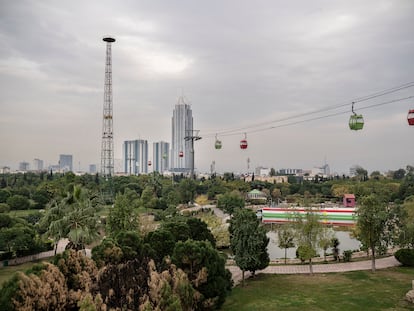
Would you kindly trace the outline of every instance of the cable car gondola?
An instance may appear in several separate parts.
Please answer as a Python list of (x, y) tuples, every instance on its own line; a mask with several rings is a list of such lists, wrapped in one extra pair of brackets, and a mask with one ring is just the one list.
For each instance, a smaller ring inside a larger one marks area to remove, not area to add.
[(240, 148), (243, 149), (247, 149), (248, 145), (246, 137), (246, 133), (243, 135), (245, 135), (244, 140), (243, 138), (240, 142)]
[(179, 154), (179, 156), (181, 159), (184, 155), (183, 151), (180, 151)]
[(364, 120), (362, 115), (361, 114), (359, 115), (354, 112), (354, 101), (352, 104), (352, 109), (353, 115), (350, 116), (349, 122), (349, 126), (351, 130), (362, 130), (364, 125)]
[(148, 161), (148, 166), (151, 166), (152, 165), (151, 161)]
[(215, 145), (215, 149), (221, 149), (222, 147), (222, 142), (221, 141), (217, 139), (217, 134), (216, 136)]
[(409, 111), (407, 117), (408, 124), (411, 126), (414, 126), (414, 109), (410, 110)]

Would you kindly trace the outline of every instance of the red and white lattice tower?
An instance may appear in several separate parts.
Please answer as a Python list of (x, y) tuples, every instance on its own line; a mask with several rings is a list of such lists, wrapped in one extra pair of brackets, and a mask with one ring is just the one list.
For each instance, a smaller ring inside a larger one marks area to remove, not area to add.
[(106, 37), (102, 40), (106, 42), (106, 60), (105, 73), (104, 94), (103, 117), (102, 135), (101, 156), (101, 175), (107, 179), (112, 177), (114, 173), (114, 164), (113, 121), (113, 108), (112, 85), (112, 65), (111, 44), (116, 40), (111, 37)]

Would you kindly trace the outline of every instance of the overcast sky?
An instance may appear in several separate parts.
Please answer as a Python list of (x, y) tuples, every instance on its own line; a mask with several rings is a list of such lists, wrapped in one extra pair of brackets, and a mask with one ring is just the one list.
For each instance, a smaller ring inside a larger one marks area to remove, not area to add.
[[(16, 169), (19, 161), (33, 162), (34, 158), (44, 159), (46, 165), (57, 164), (59, 154), (73, 154), (75, 169), (86, 170), (89, 164), (100, 163), (105, 56), (104, 35), (111, 35), (117, 39), (112, 47), (113, 69), (113, 103), (115, 159), (122, 159), (122, 141), (133, 139), (146, 139), (151, 147), (154, 141), (171, 141), (171, 122), (172, 112), (179, 96), (183, 93), (192, 105), (195, 129), (199, 129), (203, 139), (195, 143), (196, 167), (201, 172), (210, 171), (210, 164), (215, 161), (217, 171), (245, 172), (250, 158), (250, 171), (255, 166), (310, 169), (327, 161), (333, 172), (348, 173), (351, 166), (358, 164), (371, 172), (393, 170), (414, 164), (414, 127), (409, 127), (406, 120), (408, 109), (414, 109), (414, 98), (398, 101), (392, 104), (378, 105), (392, 100), (414, 96), (414, 87), (355, 104), (355, 110), (364, 115), (365, 125), (362, 131), (349, 131), (348, 123), (352, 100), (414, 81), (414, 0), (357, 0), (245, 1), (241, 0), (183, 1), (174, 0), (128, 1), (14, 1), (0, 0), (0, 165)], [(283, 124), (342, 112), (346, 113), (297, 124), (279, 127)], [(248, 150), (240, 150), (238, 143), (247, 132)], [(215, 132), (224, 144), (221, 150), (214, 150)], [(323, 112), (281, 122), (276, 120), (301, 116), (319, 110)], [(227, 136), (219, 134), (228, 129), (239, 129), (235, 135)], [(347, 103), (338, 110), (326, 110)], [(357, 111), (370, 104), (374, 107)]]

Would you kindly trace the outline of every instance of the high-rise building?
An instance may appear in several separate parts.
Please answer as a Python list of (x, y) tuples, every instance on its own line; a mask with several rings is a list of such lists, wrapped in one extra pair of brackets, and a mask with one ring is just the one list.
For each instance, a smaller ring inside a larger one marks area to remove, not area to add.
[(96, 164), (90, 164), (89, 167), (89, 173), (92, 174), (96, 174), (97, 170), (97, 168)]
[(191, 141), (184, 138), (193, 135), (193, 120), (191, 106), (185, 102), (183, 95), (178, 100), (173, 112), (172, 123), (172, 137), (171, 160), (171, 171), (178, 172), (190, 172), (191, 166)]
[(148, 173), (148, 144), (147, 140), (139, 140), (136, 140), (124, 141), (123, 148), (124, 172), (130, 175), (144, 174)]
[(73, 159), (72, 155), (65, 154), (61, 154), (59, 157), (59, 167), (61, 171), (73, 171)]
[(33, 170), (36, 171), (42, 171), (44, 168), (44, 161), (36, 158), (36, 159), (33, 160)]
[(167, 170), (169, 169), (169, 143), (161, 141), (153, 143), (153, 170), (162, 173)]
[(22, 161), (24, 162), (20, 162), (19, 165), (19, 171), (28, 171), (30, 167), (30, 164), (28, 162)]

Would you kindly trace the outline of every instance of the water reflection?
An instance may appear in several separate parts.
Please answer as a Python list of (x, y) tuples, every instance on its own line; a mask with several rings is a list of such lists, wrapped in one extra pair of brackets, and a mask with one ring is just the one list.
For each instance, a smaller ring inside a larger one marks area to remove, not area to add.
[[(335, 234), (338, 239), (340, 243), (339, 246), (340, 252), (341, 255), (344, 250), (358, 250), (360, 247), (360, 243), (357, 239), (350, 237), (350, 232), (346, 231), (335, 231)], [(285, 250), (278, 247), (278, 241), (277, 232), (271, 231), (266, 234), (270, 239), (268, 247), (268, 251), (270, 260), (274, 260), (280, 258), (284, 258), (285, 254)], [(296, 258), (296, 247), (294, 248), (289, 248), (287, 251), (287, 258)], [(331, 248), (328, 248), (327, 253), (332, 253)], [(320, 256), (323, 257), (323, 250), (320, 250)]]

